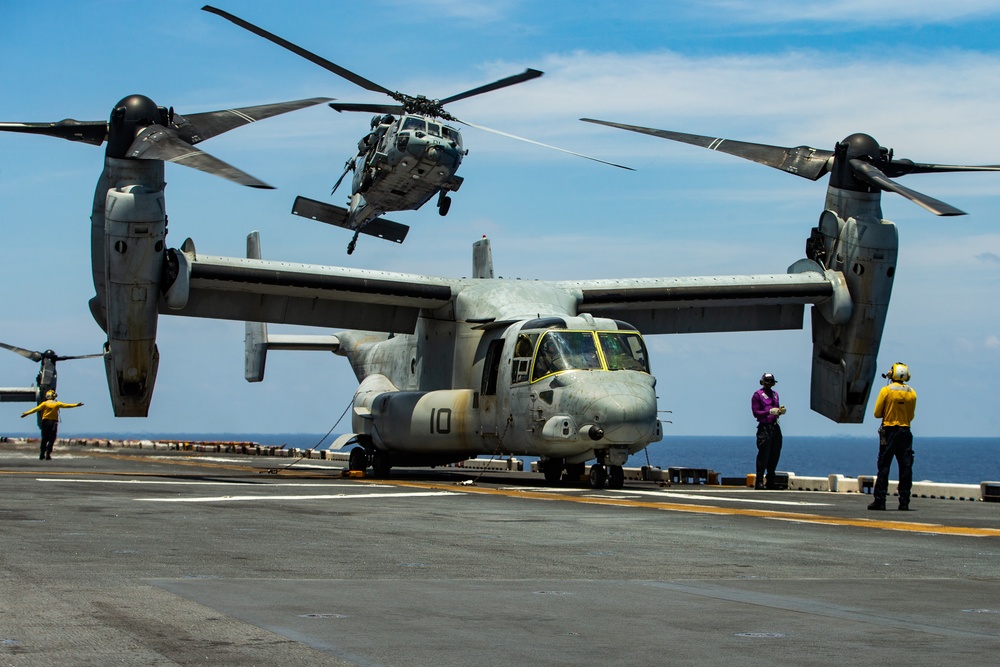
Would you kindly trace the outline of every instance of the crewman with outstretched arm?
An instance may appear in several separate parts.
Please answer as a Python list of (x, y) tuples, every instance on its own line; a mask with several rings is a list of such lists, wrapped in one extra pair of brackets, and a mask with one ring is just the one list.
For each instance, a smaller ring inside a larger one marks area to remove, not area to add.
[(57, 401), (57, 393), (53, 390), (48, 390), (46, 394), (46, 400), (21, 415), (22, 418), (34, 413), (41, 411), (40, 429), (41, 428), (40, 460), (50, 460), (57, 433), (59, 417), (59, 409), (64, 408), (74, 408), (84, 406), (82, 402), (70, 404)]

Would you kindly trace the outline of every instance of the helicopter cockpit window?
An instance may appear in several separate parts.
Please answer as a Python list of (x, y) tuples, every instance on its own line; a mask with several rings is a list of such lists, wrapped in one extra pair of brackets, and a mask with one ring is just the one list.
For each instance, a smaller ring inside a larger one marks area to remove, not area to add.
[(609, 370), (613, 371), (620, 370), (630, 370), (650, 372), (647, 353), (641, 336), (636, 332), (598, 332), (598, 338)]
[(441, 136), (441, 125), (434, 123), (428, 123), (428, 130), (429, 134), (436, 136)]
[(403, 123), (402, 130), (424, 131), (426, 127), (424, 120), (416, 117), (407, 117)]
[(543, 336), (535, 358), (531, 379), (536, 380), (553, 373), (570, 370), (599, 370), (603, 369), (592, 332), (549, 331)]
[(538, 332), (529, 334), (521, 333), (517, 337), (513, 352), (511, 382), (514, 384), (528, 381), (532, 355), (533, 355), (535, 344), (539, 336)]
[(446, 139), (455, 142), (459, 147), (461, 144), (461, 138), (460, 133), (456, 130), (447, 126), (442, 126), (441, 132), (441, 136)]

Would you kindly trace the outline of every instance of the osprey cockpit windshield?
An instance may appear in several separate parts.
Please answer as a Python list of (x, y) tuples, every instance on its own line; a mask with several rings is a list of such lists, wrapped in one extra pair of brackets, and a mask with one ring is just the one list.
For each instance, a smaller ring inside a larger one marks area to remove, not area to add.
[(524, 332), (519, 335), (519, 340), (515, 350), (534, 349), (530, 378), (532, 382), (553, 374), (573, 370), (617, 371), (628, 370), (649, 373), (648, 355), (641, 335), (636, 331), (584, 331), (550, 330), (537, 333)]

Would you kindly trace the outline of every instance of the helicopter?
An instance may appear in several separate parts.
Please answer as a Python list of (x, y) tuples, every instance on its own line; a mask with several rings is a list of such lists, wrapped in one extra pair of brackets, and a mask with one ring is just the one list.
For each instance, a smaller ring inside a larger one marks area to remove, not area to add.
[(464, 179), (455, 174), (468, 150), (464, 148), (461, 133), (453, 124), (459, 124), (541, 146), (623, 169), (631, 168), (458, 119), (446, 110), (444, 105), (541, 77), (543, 72), (533, 69), (441, 99), (430, 99), (422, 95), (413, 96), (386, 88), (221, 9), (206, 5), (202, 10), (215, 14), (308, 60), (367, 90), (388, 95), (395, 103), (328, 103), (335, 111), (374, 112), (369, 131), (358, 143), (356, 153), (347, 159), (344, 169), (332, 188), (334, 194), (348, 174), (353, 172), (349, 207), (344, 208), (305, 197), (297, 197), (293, 205), (292, 214), (352, 230), (354, 234), (347, 248), (348, 255), (353, 253), (360, 233), (399, 243), (405, 240), (408, 226), (381, 218), (387, 212), (419, 209), (436, 195), (439, 215), (448, 215), (452, 201), (449, 193), (458, 191)]
[[(56, 365), (58, 361), (104, 357), (104, 352), (86, 355), (66, 356), (59, 355), (50, 349), (43, 351), (33, 351), (0, 342), (0, 347), (7, 349), (34, 362), (39, 362), (40, 366), (34, 387), (20, 388), (0, 388), (0, 402), (33, 402), (37, 404), (43, 401), (48, 391), (55, 391), (57, 387), (57, 374)], [(40, 422), (41, 415), (37, 417)]]
[[(274, 189), (268, 184), (196, 148), (194, 144), (255, 121), (329, 101), (330, 98), (315, 98), (182, 116), (141, 94), (126, 96), (113, 107), (109, 121), (79, 121), (71, 119), (42, 123), (0, 122), (0, 131), (46, 135), (99, 146), (107, 142), (105, 163), (95, 191), (91, 220), (91, 254), (96, 295), (90, 302), (91, 314), (109, 336), (104, 355), (110, 388), (115, 401), (122, 405), (130, 405), (132, 396), (141, 396), (156, 373), (155, 324), (152, 331), (129, 326), (122, 320), (138, 312), (155, 311), (159, 295), (148, 289), (151, 280), (159, 280), (165, 241), (167, 221), (163, 205), (164, 160), (207, 172), (248, 187)], [(146, 346), (146, 353), (132, 360), (108, 353), (118, 345), (121, 334), (129, 337), (130, 343)], [(142, 266), (145, 273), (135, 271), (135, 266)], [(120, 293), (124, 302), (112, 298)]]

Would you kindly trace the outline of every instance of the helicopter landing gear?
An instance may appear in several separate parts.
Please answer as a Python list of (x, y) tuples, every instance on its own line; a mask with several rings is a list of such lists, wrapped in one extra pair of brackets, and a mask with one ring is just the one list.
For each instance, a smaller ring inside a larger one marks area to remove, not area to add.
[(347, 254), (350, 255), (354, 252), (360, 232), (360, 228), (356, 230), (352, 238), (347, 247)]
[(590, 483), (592, 488), (597, 489), (621, 489), (624, 485), (624, 472), (622, 466), (614, 465), (605, 466), (599, 463), (592, 465), (590, 472)]
[(444, 190), (442, 190), (439, 196), (437, 205), (439, 209), (439, 215), (444, 216), (448, 214), (452, 202), (451, 198), (446, 195)]

